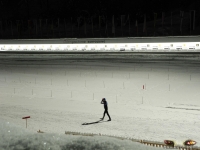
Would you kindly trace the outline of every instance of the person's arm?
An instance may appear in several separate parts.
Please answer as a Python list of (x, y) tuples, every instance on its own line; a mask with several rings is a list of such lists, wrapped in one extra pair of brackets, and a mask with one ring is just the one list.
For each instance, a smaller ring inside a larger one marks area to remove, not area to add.
[(101, 104), (104, 104), (104, 101), (102, 99)]

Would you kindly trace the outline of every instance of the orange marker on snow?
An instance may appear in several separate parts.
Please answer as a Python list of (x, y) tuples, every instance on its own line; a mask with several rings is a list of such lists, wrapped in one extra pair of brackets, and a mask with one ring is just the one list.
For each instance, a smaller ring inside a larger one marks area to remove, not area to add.
[(190, 140), (186, 140), (184, 143), (184, 145), (189, 146), (195, 145), (196, 143), (196, 141)]
[(173, 145), (175, 144), (174, 141), (168, 140), (164, 140), (164, 143), (167, 145), (175, 146)]
[(27, 127), (27, 119), (31, 117), (29, 116), (25, 116), (27, 117), (23, 117), (22, 119), (26, 119), (26, 129)]

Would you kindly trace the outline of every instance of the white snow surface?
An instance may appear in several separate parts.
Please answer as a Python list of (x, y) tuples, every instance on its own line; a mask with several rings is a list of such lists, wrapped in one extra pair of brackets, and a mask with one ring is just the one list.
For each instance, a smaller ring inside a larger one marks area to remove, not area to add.
[[(162, 142), (167, 139), (176, 141), (176, 145), (181, 145), (186, 139), (192, 139), (196, 141), (198, 147), (200, 140), (200, 102), (199, 98), (200, 94), (200, 65), (199, 58), (189, 59), (175, 59), (170, 61), (158, 60), (152, 60), (146, 61), (142, 60), (136, 61), (133, 59), (103, 60), (87, 59), (68, 60), (51, 58), (42, 60), (32, 61), (26, 61), (22, 58), (23, 62), (16, 59), (2, 59), (0, 66), (0, 120), (1, 125), (0, 130), (0, 135), (5, 139), (0, 142), (1, 150), (10, 144), (5, 146), (6, 141), (12, 145), (24, 146), (23, 141), (31, 147), (38, 145), (38, 149), (47, 149), (41, 142), (47, 141), (52, 149), (64, 149), (70, 148), (70, 142), (67, 146), (65, 142), (73, 139), (81, 141), (77, 143), (88, 146), (86, 149), (98, 149), (98, 142), (94, 142), (94, 140), (102, 142), (100, 149), (131, 149), (130, 147), (138, 149), (159, 149), (124, 140), (123, 141), (111, 138), (99, 137), (87, 137), (64, 135), (65, 131), (100, 134)], [(103, 105), (100, 104), (102, 98), (106, 98), (108, 103), (108, 108), (112, 121), (107, 122), (108, 116), (105, 117), (105, 122), (95, 123), (102, 117), (104, 110)], [(52, 141), (52, 137), (58, 137), (62, 140), (56, 143)], [(21, 117), (30, 116), (27, 122), (27, 129), (26, 126), (26, 121)], [(12, 130), (12, 136), (7, 136), (9, 130)], [(37, 133), (38, 129), (46, 133), (41, 134)], [(89, 125), (81, 125), (84, 123), (89, 123)], [(30, 143), (35, 139), (36, 143)], [(72, 150), (74, 146), (71, 145)]]
[[(1, 125), (0, 132), (1, 141), (0, 142), (0, 146), (1, 150), (20, 150), (24, 149), (29, 150), (45, 150), (49, 149), (54, 150), (130, 150), (134, 149), (137, 150), (152, 150), (155, 148), (153, 147), (148, 147), (139, 143), (132, 142), (128, 140), (121, 140), (104, 136), (100, 136), (86, 137), (69, 135), (48, 133), (43, 134), (37, 133), (39, 134), (35, 133), (34, 134), (29, 131), (26, 130), (21, 127), (14, 125), (9, 122), (4, 122), (6, 121), (1, 120), (0, 125)], [(157, 149), (161, 150), (161, 148)]]

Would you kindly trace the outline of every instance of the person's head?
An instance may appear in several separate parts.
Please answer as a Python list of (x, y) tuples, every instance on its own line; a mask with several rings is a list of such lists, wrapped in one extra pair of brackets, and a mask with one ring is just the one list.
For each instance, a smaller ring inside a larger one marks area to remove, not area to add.
[(102, 101), (105, 101), (107, 99), (103, 98), (102, 97)]

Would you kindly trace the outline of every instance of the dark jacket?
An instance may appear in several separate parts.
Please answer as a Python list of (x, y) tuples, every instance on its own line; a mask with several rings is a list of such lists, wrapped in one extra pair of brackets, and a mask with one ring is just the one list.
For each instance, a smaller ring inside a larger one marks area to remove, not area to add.
[(108, 104), (106, 100), (102, 101), (101, 100), (101, 104), (104, 104), (104, 109), (108, 109)]

